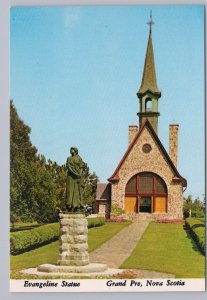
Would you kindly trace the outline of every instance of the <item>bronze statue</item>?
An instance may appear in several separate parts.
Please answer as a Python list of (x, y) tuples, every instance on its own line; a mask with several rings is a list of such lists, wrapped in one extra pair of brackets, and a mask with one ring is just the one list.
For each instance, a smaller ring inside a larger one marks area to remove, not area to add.
[(83, 206), (81, 202), (80, 183), (82, 175), (83, 169), (83, 162), (81, 158), (78, 154), (78, 149), (72, 146), (70, 150), (71, 156), (67, 158), (66, 166), (67, 170), (66, 194), (66, 204), (67, 210), (72, 212), (79, 211), (83, 208)]

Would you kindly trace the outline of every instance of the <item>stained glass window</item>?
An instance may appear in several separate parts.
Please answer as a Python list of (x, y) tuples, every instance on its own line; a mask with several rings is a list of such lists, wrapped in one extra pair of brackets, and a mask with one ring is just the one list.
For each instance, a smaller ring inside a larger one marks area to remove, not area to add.
[[(137, 182), (139, 182), (138, 185), (138, 194), (167, 194), (167, 190), (166, 185), (162, 178), (152, 173), (146, 172), (145, 173), (141, 173), (134, 176), (128, 181), (125, 192), (128, 193), (132, 193), (137, 194)], [(155, 183), (155, 191), (154, 188), (154, 181)]]
[(146, 174), (140, 174), (139, 192), (140, 193), (153, 193), (153, 176), (154, 175), (150, 174), (144, 173)]
[(136, 180), (137, 176), (135, 174), (135, 176), (131, 178), (128, 182), (126, 186), (126, 192), (131, 193), (136, 193)]
[(166, 186), (163, 180), (157, 176), (156, 177), (156, 192), (159, 193), (166, 193)]

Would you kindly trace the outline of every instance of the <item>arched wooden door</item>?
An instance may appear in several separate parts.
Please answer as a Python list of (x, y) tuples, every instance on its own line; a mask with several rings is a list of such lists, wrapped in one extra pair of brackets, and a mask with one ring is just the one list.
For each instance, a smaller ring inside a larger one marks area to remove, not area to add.
[(144, 172), (136, 175), (131, 178), (128, 182), (125, 189), (125, 213), (151, 213), (153, 212), (158, 213), (167, 213), (167, 187), (163, 179), (157, 175), (153, 173), (148, 172)]

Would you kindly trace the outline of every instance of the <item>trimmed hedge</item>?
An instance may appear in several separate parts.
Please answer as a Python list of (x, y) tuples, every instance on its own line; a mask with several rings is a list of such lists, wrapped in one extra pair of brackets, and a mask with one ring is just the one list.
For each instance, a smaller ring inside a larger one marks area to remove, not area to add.
[[(59, 223), (53, 223), (51, 224), (43, 225), (37, 228), (36, 228), (29, 230), (24, 231), (14, 232), (10, 234), (10, 250), (11, 254), (16, 255), (42, 246), (52, 242), (58, 240), (60, 232), (59, 230), (60, 226)], [(87, 218), (88, 222), (88, 228), (94, 227), (101, 226), (105, 224), (105, 219), (103, 218)]]
[(204, 220), (202, 219), (191, 218), (187, 218), (185, 222), (186, 224), (187, 230), (188, 228), (193, 239), (196, 243), (200, 249), (203, 254), (205, 254), (205, 227)]
[(59, 237), (59, 223), (52, 223), (54, 224), (49, 224), (41, 226), (37, 228), (25, 231), (21, 231), (12, 233), (10, 235), (10, 250), (11, 254), (16, 255), (32, 249), (34, 249), (49, 243), (58, 239)]
[(88, 228), (96, 227), (101, 226), (105, 224), (105, 218), (99, 217), (95, 217), (97, 218), (87, 218), (88, 222)]

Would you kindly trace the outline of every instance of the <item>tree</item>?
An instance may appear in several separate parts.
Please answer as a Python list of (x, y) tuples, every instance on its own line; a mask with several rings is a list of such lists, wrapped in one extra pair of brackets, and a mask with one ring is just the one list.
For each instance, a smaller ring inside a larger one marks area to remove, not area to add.
[[(37, 221), (40, 223), (47, 223), (57, 221), (58, 216), (57, 211), (65, 209), (66, 191), (66, 180), (67, 174), (65, 165), (59, 165), (55, 162), (49, 159), (47, 161), (43, 154), (38, 154), (36, 147), (33, 146), (30, 140), (30, 135), (31, 129), (20, 119), (12, 101), (11, 100), (10, 109), (10, 186), (10, 220), (13, 225), (18, 219), (25, 222), (32, 221)], [(84, 167), (81, 185), (81, 193), (85, 204), (91, 205), (94, 203), (97, 183), (97, 177), (95, 173), (91, 174), (89, 168), (85, 162)]]
[(86, 204), (91, 206), (94, 207), (96, 198), (96, 193), (98, 178), (96, 174), (93, 171), (92, 175), (88, 166), (85, 162), (83, 168), (83, 173), (81, 183), (81, 190), (82, 200), (83, 204)]
[(192, 197), (193, 196), (189, 195), (188, 196), (183, 198), (183, 209), (184, 217), (191, 217), (192, 207), (193, 199), (192, 201)]
[(186, 196), (188, 197), (184, 197), (183, 202), (183, 209), (184, 217), (203, 217), (204, 215), (204, 202), (197, 198), (193, 200), (191, 195)]
[(37, 159), (36, 154), (37, 150), (32, 144), (30, 140), (29, 136), (31, 129), (20, 119), (14, 106), (11, 100), (10, 107), (10, 188), (11, 186), (10, 193), (11, 198), (10, 205), (10, 210), (12, 219), (16, 218), (21, 217), (22, 220), (29, 221), (33, 220), (32, 212), (29, 206), (28, 200), (25, 194), (30, 185), (29, 174), (30, 167)]
[(29, 133), (30, 135), (31, 130), (19, 117), (13, 104), (11, 101), (10, 112), (10, 188), (10, 210), (11, 220), (13, 223), (16, 218), (26, 222), (31, 221), (46, 222), (52, 222), (58, 219), (55, 210), (57, 198), (56, 185), (51, 171), (47, 167), (44, 156), (37, 155), (37, 149), (31, 144)]
[(192, 208), (192, 217), (204, 217), (204, 203), (198, 198), (196, 198), (193, 203)]

